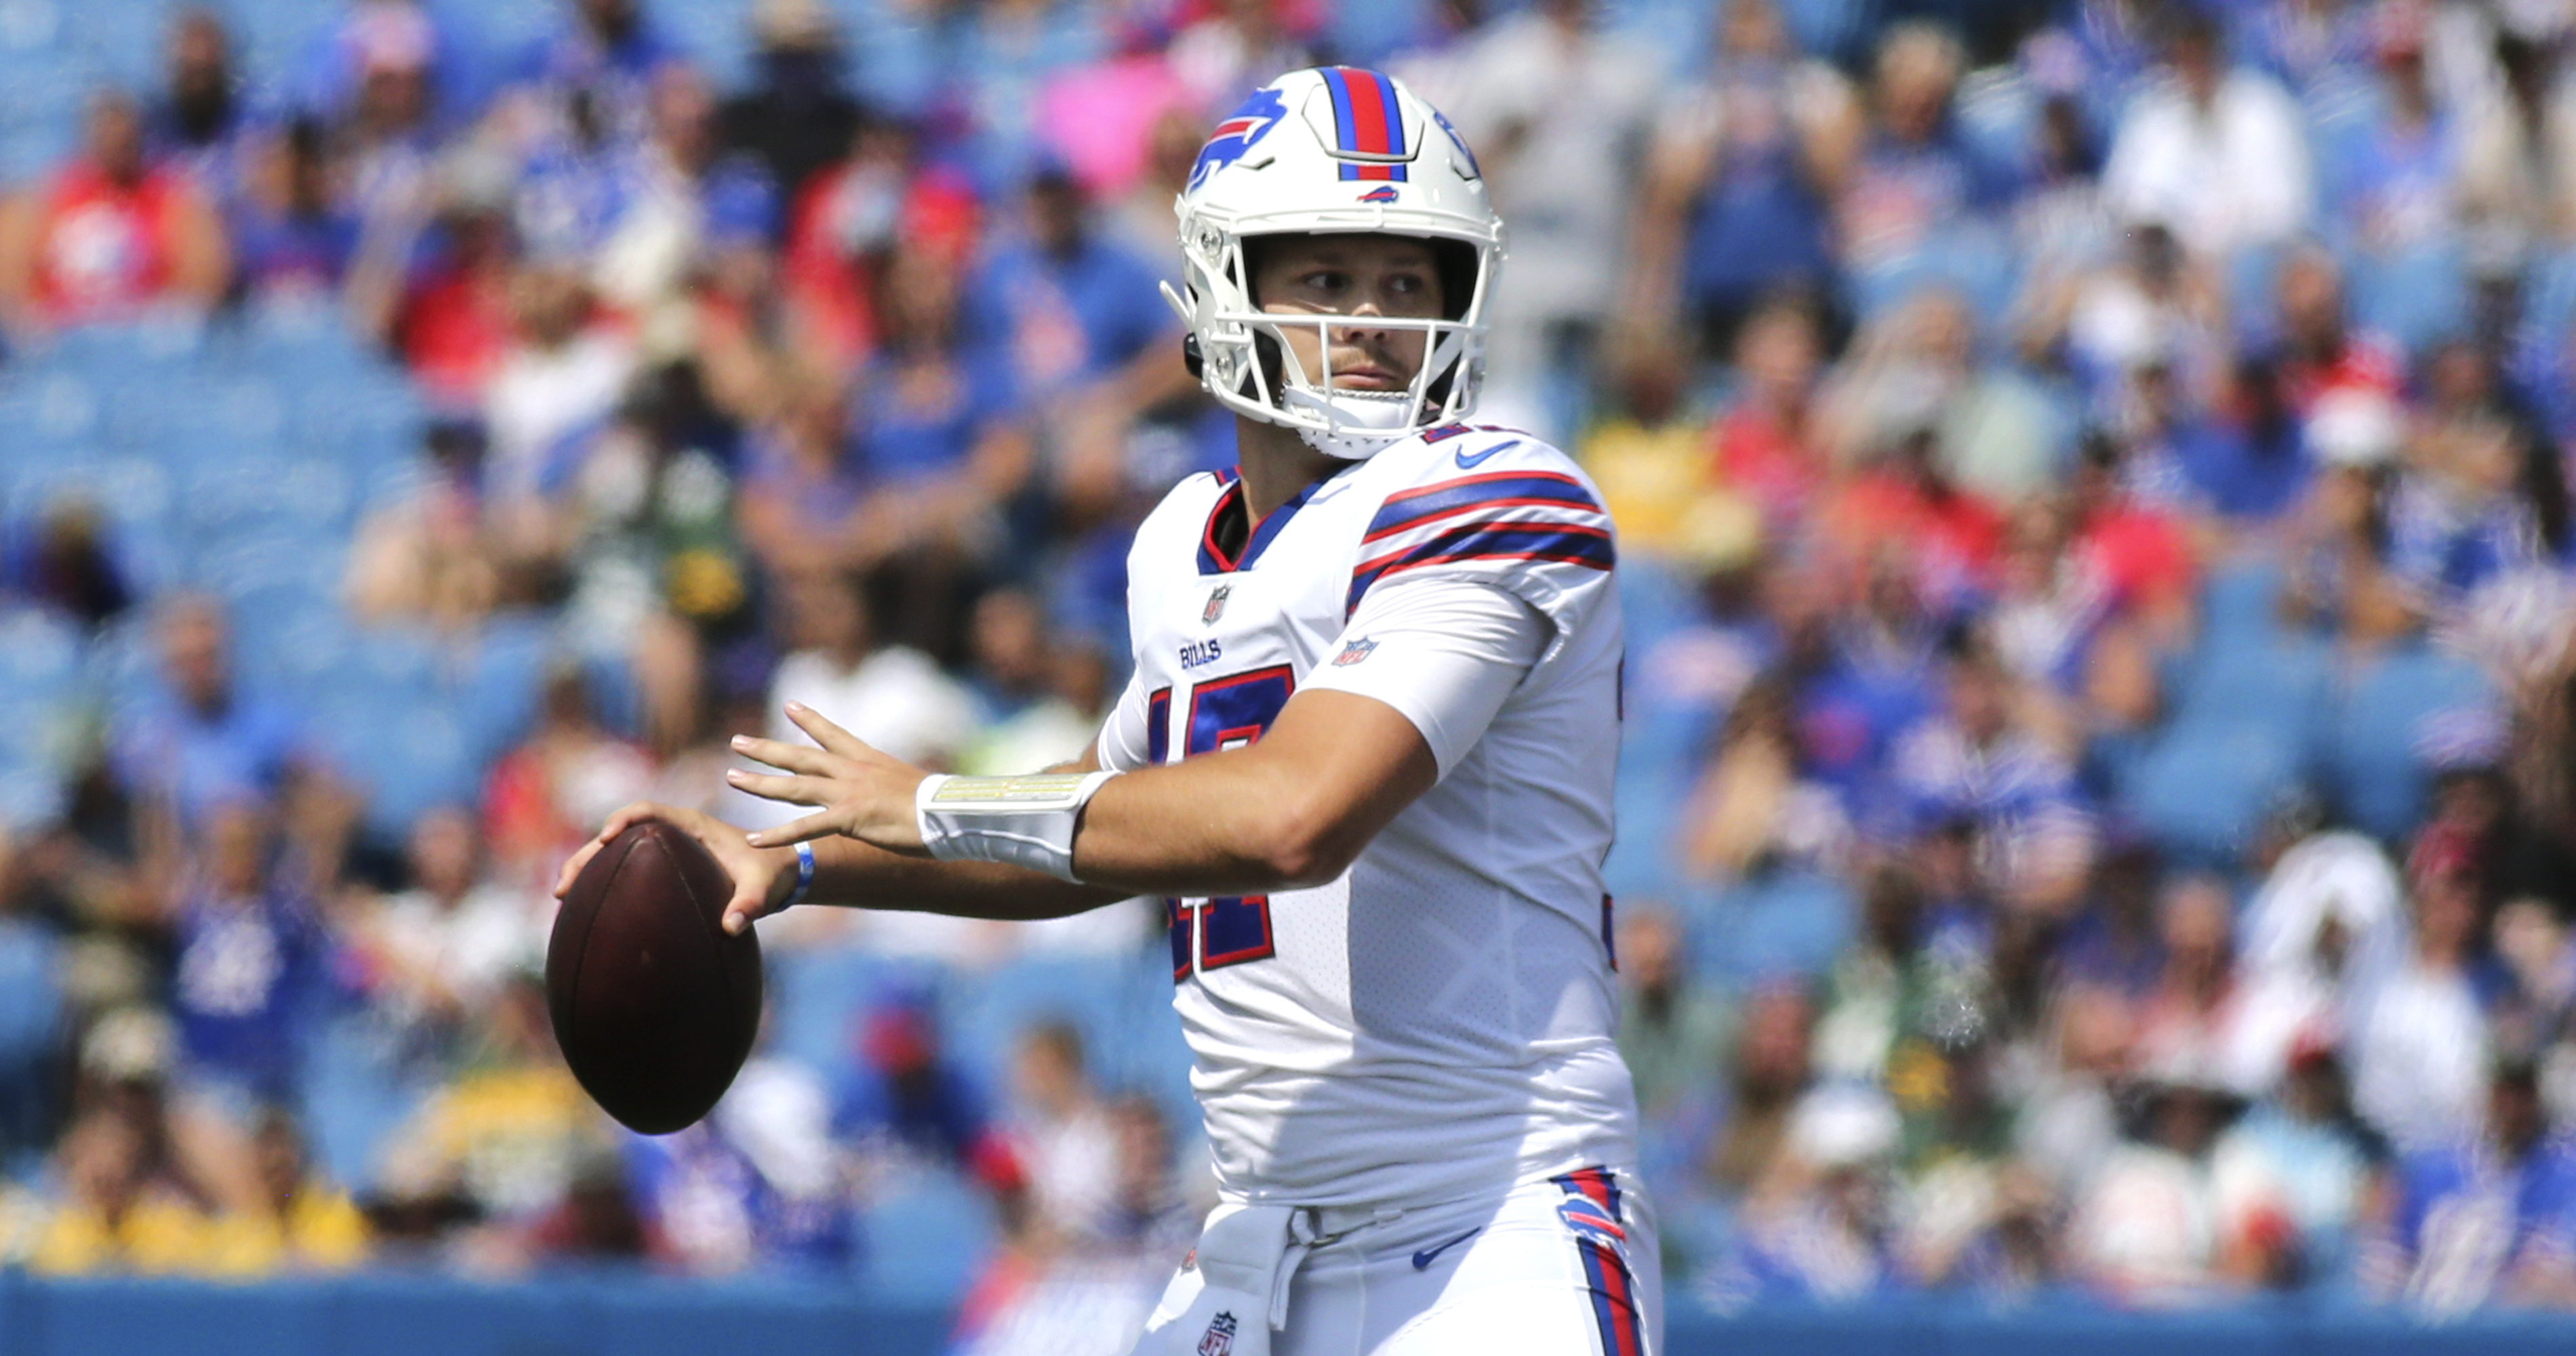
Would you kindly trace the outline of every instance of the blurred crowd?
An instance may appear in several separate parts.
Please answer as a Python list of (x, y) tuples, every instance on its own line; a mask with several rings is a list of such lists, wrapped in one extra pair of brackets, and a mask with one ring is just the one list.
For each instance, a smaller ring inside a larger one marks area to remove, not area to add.
[[(1232, 464), (1231, 421), (1188, 378), (1156, 282), (1173, 274), (1171, 203), (1210, 124), (1276, 73), (1329, 60), (1383, 66), (1435, 103), (1475, 148), (1510, 233), (1482, 411), (1574, 449), (1612, 501), (1631, 631), (1616, 907), (1626, 1024), (1675, 1294), (1714, 1305), (1941, 1290), (2172, 1306), (2284, 1291), (2420, 1307), (2576, 1306), (2576, 583), (2567, 471), (2576, 403), (2576, 11), (2549, 0), (1530, 0), (372, 1), (154, 9), (161, 17), (159, 75), (86, 94), (71, 147), (0, 206), (0, 395), (55, 421), (64, 372), (185, 370), (81, 416), (122, 439), (160, 407), (227, 411), (227, 344), (289, 355), (255, 390), (303, 409), (382, 377), (401, 411), (391, 471), (316, 518), (294, 473), (169, 505), (184, 542), (104, 480), (75, 493), (54, 472), (93, 453), (1, 418), (0, 690), (58, 645), (77, 681), (0, 754), (0, 1258), (41, 1271), (228, 1275), (398, 1264), (497, 1274), (632, 1258), (683, 1273), (943, 1274), (973, 1350), (1050, 1350), (1138, 1318), (1206, 1200), (1177, 1044), (1151, 978), (1156, 906), (1034, 927), (805, 910), (764, 925), (774, 1007), (765, 1046), (706, 1125), (651, 1141), (602, 1122), (553, 1055), (540, 978), (552, 869), (612, 806), (650, 794), (751, 824), (765, 808), (723, 790), (724, 740), (800, 700), (893, 754), (944, 770), (1022, 771), (1078, 752), (1125, 673), (1123, 552), (1135, 521), (1181, 475)], [(188, 419), (144, 436), (168, 463), (216, 441), (263, 468), (275, 422)], [(413, 737), (413, 679), (456, 719)], [(1042, 973), (1064, 998), (985, 1010)], [(357, 657), (326, 683), (315, 636)]]

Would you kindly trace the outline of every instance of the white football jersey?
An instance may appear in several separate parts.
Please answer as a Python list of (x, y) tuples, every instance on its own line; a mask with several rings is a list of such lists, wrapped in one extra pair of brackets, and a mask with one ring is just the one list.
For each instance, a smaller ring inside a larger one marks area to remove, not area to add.
[(1599, 870), (1611, 844), (1623, 631), (1613, 580), (1614, 537), (1596, 489), (1563, 453), (1514, 430), (1450, 424), (1348, 465), (1253, 526), (1231, 558), (1214, 526), (1243, 490), (1230, 473), (1197, 475), (1177, 486), (1140, 527), (1129, 557), (1129, 603), (1137, 672), (1100, 739), (1103, 766), (1129, 771), (1256, 741), (1296, 690), (1362, 672), (1379, 688), (1405, 680), (1406, 646), (1368, 633), (1368, 598), (1416, 580), (1470, 580), (1509, 592), (1546, 620), (1549, 633), (1536, 661), (1472, 742), (1432, 740), (1444, 774), (1329, 885), (1260, 897), (1175, 900), (1168, 905), (1176, 992), (1221, 1190), (1228, 1198), (1318, 1206), (1447, 1201), (1600, 1164), (1634, 1164), (1634, 1090), (1616, 1047), (1609, 912)]

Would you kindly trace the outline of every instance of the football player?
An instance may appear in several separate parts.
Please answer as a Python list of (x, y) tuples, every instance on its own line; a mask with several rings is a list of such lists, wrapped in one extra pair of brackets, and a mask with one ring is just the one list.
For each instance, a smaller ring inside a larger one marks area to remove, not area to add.
[(1239, 470), (1183, 481), (1139, 527), (1128, 561), (1135, 674), (1089, 754), (1069, 767), (1016, 779), (934, 776), (875, 751), (803, 708), (788, 714), (820, 747), (739, 738), (736, 747), (778, 774), (729, 773), (744, 790), (819, 812), (750, 836), (698, 814), (643, 804), (618, 813), (598, 841), (650, 816), (704, 840), (734, 878), (728, 928), (801, 900), (1016, 919), (1059, 916), (1139, 894), (1167, 897), (1171, 967), (1222, 1201), (1153, 1316), (1138, 1353), (1581, 1353), (1640, 1356), (1660, 1345), (1654, 1225), (1636, 1187), (1632, 1081), (1615, 1047), (1610, 912), (1599, 869), (1610, 846), (1622, 644), (1613, 530), (1596, 489), (1565, 455), (1523, 432), (1472, 424), (1485, 320), (1504, 240), (1471, 151), (1437, 112), (1382, 73), (1331, 67), (1290, 73), (1254, 95), (1207, 141), (1178, 204), (1188, 362), (1238, 421)]

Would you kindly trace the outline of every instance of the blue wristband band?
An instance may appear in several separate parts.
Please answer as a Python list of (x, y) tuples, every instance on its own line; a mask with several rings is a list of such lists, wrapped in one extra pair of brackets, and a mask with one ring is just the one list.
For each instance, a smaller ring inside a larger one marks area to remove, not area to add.
[(803, 902), (811, 888), (816, 872), (816, 857), (810, 841), (801, 841), (794, 845), (798, 863), (797, 883), (780, 908), (793, 907)]

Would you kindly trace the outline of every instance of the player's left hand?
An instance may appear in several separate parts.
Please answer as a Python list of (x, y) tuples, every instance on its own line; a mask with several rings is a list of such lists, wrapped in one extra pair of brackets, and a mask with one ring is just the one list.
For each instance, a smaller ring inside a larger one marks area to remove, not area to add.
[(791, 702), (784, 708), (789, 719), (822, 746), (813, 748), (749, 736), (734, 737), (731, 748), (747, 757), (791, 775), (771, 775), (734, 769), (727, 771), (727, 782), (753, 795), (785, 803), (821, 807), (819, 813), (749, 835), (752, 846), (769, 849), (839, 833), (906, 856), (925, 856), (915, 811), (915, 792), (928, 773), (868, 746), (812, 709)]

